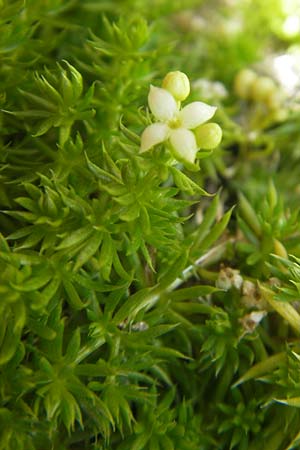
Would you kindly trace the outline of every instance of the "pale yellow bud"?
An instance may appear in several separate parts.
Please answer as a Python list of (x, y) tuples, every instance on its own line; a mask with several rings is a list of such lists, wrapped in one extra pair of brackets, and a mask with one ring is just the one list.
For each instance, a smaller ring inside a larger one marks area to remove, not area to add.
[(206, 123), (208, 124), (201, 125), (194, 130), (198, 147), (201, 149), (206, 149), (208, 150), (216, 148), (220, 144), (222, 137), (222, 129), (218, 124), (214, 123)]
[(253, 71), (249, 69), (242, 69), (237, 75), (234, 82), (234, 90), (237, 95), (241, 98), (244, 99), (248, 99), (251, 97), (251, 93), (252, 87), (254, 83), (257, 79), (258, 78), (257, 74)]
[(182, 72), (178, 71), (169, 72), (165, 77), (162, 83), (162, 87), (172, 94), (174, 98), (178, 101), (182, 101), (186, 99), (190, 92), (190, 83), (187, 75)]
[(289, 114), (287, 109), (279, 109), (275, 108), (277, 109), (273, 109), (272, 114), (272, 116), (275, 121), (282, 122), (288, 119)]
[(281, 93), (278, 91), (273, 91), (267, 96), (265, 101), (267, 106), (272, 110), (276, 110), (280, 108), (282, 104), (283, 100)]
[(274, 82), (271, 78), (267, 77), (258, 77), (252, 86), (251, 93), (254, 100), (264, 102), (268, 100), (268, 98), (269, 98), (276, 93), (276, 86)]

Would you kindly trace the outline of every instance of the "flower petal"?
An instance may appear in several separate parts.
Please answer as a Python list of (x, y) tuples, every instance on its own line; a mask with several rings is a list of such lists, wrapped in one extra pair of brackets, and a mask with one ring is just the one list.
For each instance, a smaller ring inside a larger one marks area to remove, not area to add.
[(166, 122), (172, 119), (178, 111), (176, 100), (174, 98), (167, 90), (150, 85), (150, 91), (148, 97), (148, 101), (149, 107), (156, 119), (161, 121)]
[(182, 126), (189, 129), (193, 129), (207, 121), (212, 118), (215, 113), (217, 108), (209, 105), (203, 102), (192, 102), (183, 108), (180, 112), (179, 117), (181, 121)]
[(146, 152), (154, 146), (160, 143), (165, 141), (168, 137), (169, 133), (169, 128), (166, 124), (162, 123), (155, 123), (150, 125), (142, 132), (141, 139), (140, 153)]
[(177, 128), (179, 129), (174, 129), (170, 131), (170, 141), (172, 148), (174, 156), (176, 159), (183, 162), (194, 163), (197, 151), (198, 150), (196, 140), (193, 132), (184, 128)]

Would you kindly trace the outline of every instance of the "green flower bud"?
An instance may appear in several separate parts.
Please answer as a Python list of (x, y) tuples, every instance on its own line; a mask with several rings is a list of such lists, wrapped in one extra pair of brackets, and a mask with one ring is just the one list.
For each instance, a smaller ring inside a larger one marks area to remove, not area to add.
[(190, 83), (187, 75), (182, 72), (178, 71), (169, 72), (165, 77), (162, 83), (162, 88), (170, 92), (177, 101), (181, 101), (185, 100), (188, 96), (190, 92)]
[(257, 74), (253, 71), (249, 69), (242, 69), (237, 75), (234, 82), (234, 90), (235, 92), (240, 98), (245, 99), (249, 99), (251, 96), (252, 87), (254, 83), (257, 79), (258, 78)]
[(286, 120), (287, 120), (289, 114), (287, 109), (283, 109), (273, 108), (272, 112), (272, 116), (275, 121), (282, 122)]
[(274, 82), (271, 78), (267, 77), (258, 77), (252, 86), (251, 93), (254, 100), (263, 102), (267, 101), (267, 99), (272, 97), (276, 92), (277, 88)]
[(283, 100), (283, 98), (281, 92), (277, 91), (273, 91), (266, 97), (265, 102), (268, 108), (275, 111), (279, 109), (281, 107)]
[(197, 144), (200, 149), (210, 150), (216, 148), (220, 144), (222, 137), (222, 129), (218, 124), (214, 123), (206, 123), (208, 124), (201, 125), (194, 130), (195, 135)]

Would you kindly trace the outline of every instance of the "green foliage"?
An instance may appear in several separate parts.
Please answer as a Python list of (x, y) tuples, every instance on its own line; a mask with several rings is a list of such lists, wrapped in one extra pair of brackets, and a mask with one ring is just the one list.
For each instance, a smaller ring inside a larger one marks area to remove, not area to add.
[[(261, 76), (267, 70), (260, 60), (266, 52), (280, 53), (298, 48), (297, 38), (287, 38), (281, 28), (286, 15), (279, 2), (257, 0), (229, 6), (225, 2), (185, 0), (68, 1), (0, 0), (0, 49), (1, 69), (0, 90), (0, 315), (0, 450), (208, 450), (217, 449), (284, 450), (300, 448), (299, 346), (300, 323), (299, 306), (300, 276), (299, 192), (299, 116), (297, 100), (285, 96), (277, 109), (237, 98), (233, 85), (237, 71), (255, 63)], [(173, 160), (163, 143), (145, 154), (139, 152), (141, 132), (153, 121), (146, 102), (150, 84), (160, 86), (166, 72), (184, 70), (191, 81), (191, 99), (219, 106), (214, 120), (222, 127), (223, 140), (216, 150), (198, 152), (200, 170), (192, 171)], [(202, 91), (196, 81), (206, 77), (206, 86)], [(222, 94), (212, 82), (224, 82)]]
[(270, 181), (268, 189), (264, 198), (256, 199), (254, 201), (255, 206), (252, 206), (244, 195), (240, 193), (239, 212), (238, 221), (239, 227), (246, 240), (239, 245), (240, 250), (246, 254), (249, 254), (246, 261), (249, 266), (254, 266), (257, 273), (266, 272), (266, 264), (270, 259), (270, 254), (273, 253), (285, 258), (288, 252), (295, 252), (299, 244), (300, 235), (298, 229), (298, 209), (290, 210), (285, 211), (283, 201), (279, 198), (276, 190), (274, 184)]

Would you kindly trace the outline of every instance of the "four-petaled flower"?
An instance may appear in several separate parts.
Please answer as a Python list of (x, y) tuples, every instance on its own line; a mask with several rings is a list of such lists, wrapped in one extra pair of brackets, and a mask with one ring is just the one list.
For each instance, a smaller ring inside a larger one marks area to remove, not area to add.
[[(162, 89), (151, 85), (148, 100), (149, 107), (157, 122), (150, 125), (142, 132), (141, 141), (140, 153), (146, 152), (156, 145), (165, 142), (169, 145), (170, 150), (175, 159), (189, 165), (193, 164), (200, 146), (197, 140), (197, 130), (199, 130), (199, 134), (201, 145), (203, 140), (201, 134), (203, 132), (199, 127), (213, 117), (217, 108), (199, 101), (193, 102), (185, 106), (181, 109), (179, 100), (186, 98), (189, 93), (189, 81), (185, 74), (181, 72), (171, 72), (165, 78)], [(217, 139), (213, 140), (218, 143), (220, 142), (222, 133), (220, 127), (216, 124), (206, 124), (213, 126), (213, 133), (217, 132)], [(208, 142), (207, 148), (212, 148)], [(205, 135), (209, 134), (206, 129)]]

